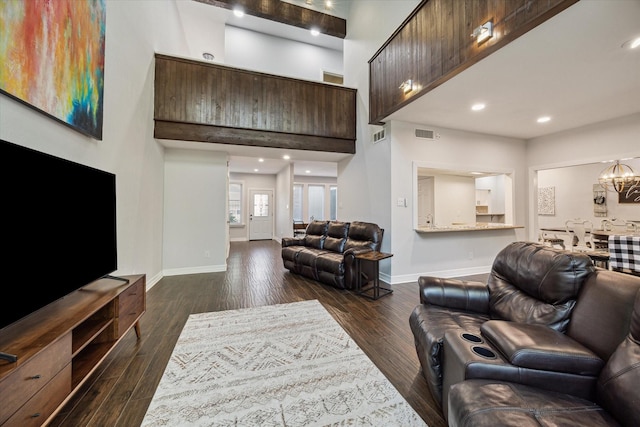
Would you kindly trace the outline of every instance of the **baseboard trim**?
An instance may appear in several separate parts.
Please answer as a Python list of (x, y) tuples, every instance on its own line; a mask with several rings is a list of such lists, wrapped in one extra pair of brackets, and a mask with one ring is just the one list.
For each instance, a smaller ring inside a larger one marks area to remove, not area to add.
[(222, 265), (212, 265), (197, 267), (189, 267), (163, 270), (163, 276), (172, 276), (190, 274), (210, 273), (215, 272), (224, 272), (227, 268), (226, 264)]
[(480, 274), (485, 274), (491, 272), (491, 265), (481, 266), (458, 269), (448, 270), (430, 271), (405, 275), (398, 275), (390, 276), (380, 272), (380, 279), (386, 283), (392, 284), (396, 284), (412, 282), (417, 282), (420, 276), (431, 276), (447, 278), (459, 277)]
[(163, 275), (161, 271), (151, 278), (147, 278), (146, 283), (146, 291), (148, 291), (149, 290), (163, 278)]

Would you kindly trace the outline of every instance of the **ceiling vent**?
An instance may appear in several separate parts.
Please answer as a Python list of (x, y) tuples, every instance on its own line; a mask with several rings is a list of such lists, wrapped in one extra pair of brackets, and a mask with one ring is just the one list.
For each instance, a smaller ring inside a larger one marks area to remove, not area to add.
[(435, 133), (433, 130), (423, 129), (415, 129), (415, 135), (417, 138), (424, 139), (434, 140), (435, 138)]
[(379, 131), (374, 133), (372, 137), (372, 142), (375, 144), (385, 139), (386, 137), (386, 130), (387, 129), (383, 128)]

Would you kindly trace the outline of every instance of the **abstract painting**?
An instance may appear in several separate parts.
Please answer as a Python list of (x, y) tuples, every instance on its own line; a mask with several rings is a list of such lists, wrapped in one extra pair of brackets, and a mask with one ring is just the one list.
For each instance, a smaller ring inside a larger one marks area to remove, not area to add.
[(102, 140), (103, 114), (104, 65), (106, 18), (106, 0), (0, 0), (0, 92), (5, 94), (95, 139)]
[(539, 187), (538, 190), (538, 215), (555, 215), (555, 187)]

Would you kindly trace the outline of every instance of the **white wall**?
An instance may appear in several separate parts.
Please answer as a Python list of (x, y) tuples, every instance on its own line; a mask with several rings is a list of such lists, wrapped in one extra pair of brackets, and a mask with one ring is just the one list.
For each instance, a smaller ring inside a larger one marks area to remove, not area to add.
[(163, 275), (175, 275), (188, 273), (226, 271), (226, 231), (228, 214), (226, 205), (227, 195), (227, 154), (210, 151), (167, 149), (165, 153), (164, 228)]
[(280, 242), (283, 237), (293, 237), (293, 215), (292, 211), (293, 197), (292, 187), (293, 183), (293, 165), (289, 164), (280, 171), (276, 176), (276, 191), (275, 198), (276, 202), (275, 223), (275, 239)]
[(471, 177), (466, 177), (450, 175), (438, 175), (434, 177), (434, 215), (433, 220), (435, 225), (450, 225), (453, 223), (475, 224), (476, 220), (475, 215), (475, 179)]
[[(395, 0), (390, 2), (372, 1), (352, 1), (348, 19), (347, 36), (344, 43), (344, 66), (345, 86), (357, 88), (357, 135), (355, 155), (338, 163), (338, 218), (345, 221), (361, 220), (376, 223), (385, 230), (382, 245), (382, 251), (390, 252), (392, 235), (391, 218), (391, 170), (389, 162), (391, 153), (388, 139), (372, 145), (372, 133), (381, 127), (368, 125), (369, 117), (369, 73), (368, 62), (375, 53), (420, 2), (419, 0)], [(381, 278), (388, 282), (391, 269), (391, 262), (396, 260), (395, 256), (380, 263)]]
[[(537, 170), (550, 169), (567, 166), (592, 163), (603, 161), (636, 157), (640, 157), (640, 113), (631, 115), (548, 136), (530, 140), (527, 145), (527, 161), (529, 169), (528, 192), (528, 214), (530, 239), (537, 239), (538, 222), (537, 207), (537, 190), (538, 184)], [(610, 193), (607, 198), (611, 199)]]
[[(393, 253), (391, 283), (413, 282), (421, 275), (433, 275), (448, 277), (488, 272), (495, 256), (507, 243), (525, 238), (524, 229), (475, 231), (442, 233), (417, 233), (413, 227), (413, 219), (418, 207), (412, 202), (417, 199), (417, 176), (413, 175), (416, 166), (440, 169), (512, 173), (515, 198), (513, 204), (515, 211), (515, 225), (524, 226), (526, 221), (526, 173), (525, 142), (521, 140), (467, 132), (430, 126), (440, 137), (433, 140), (417, 139), (414, 133), (416, 126), (424, 129), (424, 125), (393, 121), (390, 126), (392, 190), (390, 200), (394, 201), (400, 198), (408, 198), (408, 207), (400, 207), (392, 203), (392, 227), (391, 249)], [(470, 200), (475, 200), (475, 191)]]
[(196, 1), (192, 1), (176, 0), (176, 10), (180, 18), (195, 23), (183, 32), (183, 37), (185, 37), (185, 48), (180, 51), (180, 55), (200, 60), (204, 60), (202, 54), (206, 52), (214, 55), (213, 63), (225, 63), (225, 18), (233, 12), (223, 8), (214, 8), (210, 5)]
[(284, 39), (228, 25), (225, 32), (225, 63), (230, 66), (283, 76), (315, 81), (323, 81), (323, 71), (343, 75), (343, 61), (342, 52), (309, 44)]
[[(125, 2), (107, 0), (106, 5), (106, 33), (103, 141), (95, 141), (5, 96), (0, 94), (0, 138), (74, 161), (116, 173), (117, 187), (118, 269), (114, 274), (119, 275), (145, 273), (149, 287), (161, 279), (163, 234), (163, 150), (153, 138), (153, 112), (154, 50), (181, 53), (185, 48), (185, 40), (174, 2), (154, 2), (135, 0)], [(38, 259), (34, 256), (34, 267)]]

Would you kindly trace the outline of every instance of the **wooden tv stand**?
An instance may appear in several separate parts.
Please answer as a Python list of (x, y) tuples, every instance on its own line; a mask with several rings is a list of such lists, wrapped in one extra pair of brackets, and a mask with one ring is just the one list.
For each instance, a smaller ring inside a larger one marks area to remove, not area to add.
[(49, 422), (62, 406), (67, 402), (130, 329), (134, 328), (140, 339), (139, 320), (146, 310), (146, 276), (142, 275), (122, 276), (127, 282), (113, 278), (102, 278), (50, 304), (0, 331), (0, 351), (18, 356), (17, 362), (0, 361), (0, 426), (18, 426), (22, 427), (41, 426)]

